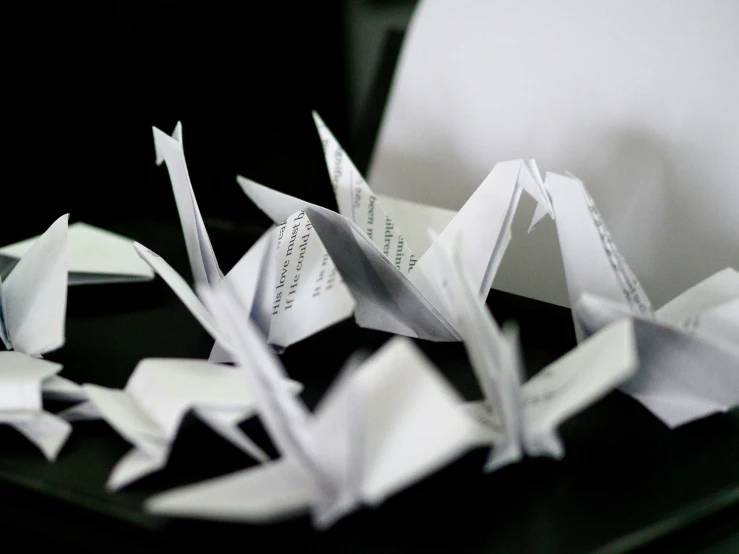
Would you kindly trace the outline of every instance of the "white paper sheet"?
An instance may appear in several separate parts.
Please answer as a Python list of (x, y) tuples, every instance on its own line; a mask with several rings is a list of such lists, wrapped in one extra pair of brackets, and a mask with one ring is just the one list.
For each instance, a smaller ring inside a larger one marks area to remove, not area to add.
[(351, 316), (354, 309), (353, 299), (311, 223), (304, 213), (298, 212), (290, 215), (275, 229), (277, 254), (272, 289), (271, 323), (268, 337), (271, 344), (286, 346), (294, 343)]
[[(277, 222), (298, 210), (305, 211), (356, 301), (355, 318), (360, 326), (436, 341), (460, 340), (435, 275), (435, 249), (443, 247), (458, 236), (465, 270), (474, 281), (480, 297), (484, 299), (511, 238), (510, 225), (524, 189), (544, 207), (544, 213), (551, 213), (551, 204), (534, 161), (516, 160), (497, 164), (459, 212), (440, 231), (438, 238), (421, 253), (414, 253), (402, 233), (406, 224), (419, 234), (411, 210), (396, 212), (407, 217), (402, 221), (393, 220), (320, 118), (314, 113), (340, 214), (278, 192), (241, 177), (237, 179), (245, 193), (270, 217)], [(430, 212), (428, 208), (419, 205), (420, 216)], [(445, 218), (433, 216), (438, 224)]]
[[(239, 371), (231, 367), (198, 360), (178, 359), (145, 359), (138, 364), (123, 391), (90, 384), (82, 385), (89, 398), (88, 402), (72, 408), (60, 415), (69, 421), (103, 418), (124, 438), (133, 445), (133, 449), (119, 461), (112, 471), (107, 484), (108, 490), (117, 490), (165, 466), (180, 423), (190, 409), (215, 431), (250, 456), (261, 462), (269, 460), (265, 453), (238, 428), (238, 424), (254, 414), (254, 403), (252, 395)], [(286, 386), (293, 395), (302, 388), (295, 381), (287, 381)]]
[[(276, 222), (272, 247), (277, 250), (276, 256), (267, 256), (263, 249), (267, 236), (250, 250), (225, 278), (233, 282), (244, 301), (254, 307), (252, 315), (264, 331), (268, 331), (270, 343), (282, 349), (351, 316), (353, 309), (353, 301), (307, 220), (302, 215), (291, 212)], [(182, 142), (182, 128), (179, 123), (171, 137), (154, 127), (154, 137), (158, 163), (166, 161), (175, 197), (195, 283), (205, 282), (212, 287), (223, 279), (188, 176)], [(211, 356), (211, 360), (228, 358), (225, 346), (217, 344)], [(264, 275), (259, 268), (268, 268), (274, 274)], [(173, 288), (178, 295), (182, 287)]]
[(635, 276), (617, 249), (604, 222), (582, 182), (573, 177), (547, 174), (546, 183), (553, 202), (557, 228), (578, 337), (583, 338), (622, 317), (634, 317), (640, 364), (639, 373), (621, 388), (639, 401), (671, 428), (716, 412), (724, 411), (739, 403), (739, 302), (739, 273), (731, 268), (724, 269), (691, 288), (655, 311)]
[(6, 347), (33, 356), (38, 356), (57, 349), (64, 344), (64, 328), (66, 309), (67, 287), (67, 257), (66, 252), (68, 215), (64, 215), (54, 222), (49, 228), (33, 245), (13, 268), (9, 276), (0, 285), (1, 289), (2, 315), (0, 319), (3, 329), (1, 336)]
[(542, 370), (526, 383), (522, 383), (523, 369), (516, 331), (500, 329), (485, 305), (478, 302), (478, 291), (474, 289), (465, 273), (458, 249), (455, 256), (449, 249), (439, 248), (438, 268), (450, 308), (454, 310), (467, 352), (485, 398), (485, 410), (476, 412), (490, 428), (494, 445), (485, 467), (488, 472), (520, 460), (524, 453), (561, 458), (565, 452), (555, 429), (567, 419), (585, 408), (634, 375), (638, 364), (633, 328), (630, 319), (623, 319), (600, 332)]
[[(154, 277), (153, 271), (137, 257), (131, 248), (133, 241), (116, 234), (82, 222), (69, 225), (67, 237), (68, 285), (143, 281), (150, 280)], [(0, 248), (0, 260), (4, 258), (15, 261), (23, 257), (38, 239), (38, 236)]]
[(7, 424), (13, 427), (24, 435), (40, 449), (48, 461), (54, 462), (72, 430), (71, 425), (62, 419), (42, 409), (42, 385), (48, 380), (53, 379), (63, 366), (59, 364), (36, 358), (19, 352), (6, 351), (0, 353), (0, 423)]
[[(561, 173), (570, 169), (587, 182), (617, 242), (657, 306), (703, 278), (727, 266), (735, 266), (739, 244), (739, 98), (739, 44), (735, 39), (739, 20), (739, 3), (722, 0), (602, 0), (594, 7), (585, 0), (495, 2), (421, 0), (407, 31), (367, 180), (375, 192), (458, 210), (496, 160), (534, 156), (543, 168)], [(494, 288), (566, 306), (568, 299), (552, 222), (544, 221), (539, 232), (526, 235), (527, 217), (521, 217), (512, 229), (521, 239), (502, 264)], [(522, 202), (523, 213), (533, 208)]]
[(488, 432), (464, 411), (462, 400), (409, 340), (396, 337), (365, 361), (351, 359), (313, 414), (294, 396), (286, 394), (283, 383), (284, 370), (251, 321), (244, 317), (237, 297), (223, 286), (205, 293), (206, 302), (235, 345), (235, 356), (254, 396), (259, 414), (282, 456), (275, 462), (202, 483), (184, 487), (154, 496), (146, 502), (147, 511), (161, 514), (256, 522), (271, 521), (310, 511), (317, 527), (324, 528), (363, 503), (373, 504), (420, 479), (482, 442)]

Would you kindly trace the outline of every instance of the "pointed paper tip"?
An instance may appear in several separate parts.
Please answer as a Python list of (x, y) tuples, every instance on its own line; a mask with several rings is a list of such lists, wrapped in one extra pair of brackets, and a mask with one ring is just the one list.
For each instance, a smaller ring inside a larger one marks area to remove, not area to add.
[(108, 480), (105, 485), (105, 489), (107, 492), (112, 493), (119, 491), (124, 485), (124, 483), (119, 483), (115, 478), (115, 476), (111, 476)]
[(202, 513), (203, 509), (200, 503), (193, 505), (192, 499), (188, 499), (186, 492), (184, 495), (177, 489), (158, 493), (146, 499), (143, 504), (144, 511), (148, 513), (164, 516), (184, 516)]
[(519, 442), (511, 442), (507, 444), (493, 447), (483, 469), (485, 473), (491, 473), (509, 465), (519, 462), (523, 457), (523, 452)]
[(253, 180), (243, 176), (237, 174), (236, 179), (238, 184), (246, 195), (251, 198), (252, 191), (266, 188), (265, 186), (260, 184)]
[(144, 511), (148, 513), (157, 514), (166, 514), (167, 510), (166, 493), (159, 493), (145, 500), (143, 504)]
[(249, 186), (255, 182), (250, 179), (245, 177), (237, 174), (236, 179), (238, 184), (246, 186)]
[(44, 235), (50, 234), (48, 235), (56, 234), (62, 232), (61, 229), (63, 226), (65, 235), (68, 230), (69, 212), (59, 217), (48, 227), (44, 233)]
[(181, 144), (183, 143), (182, 130), (182, 125), (181, 121), (178, 121), (175, 127), (171, 136), (174, 139)]
[(153, 138), (154, 136), (155, 155), (156, 157), (155, 162), (157, 166), (161, 165), (163, 163), (164, 159), (159, 147), (159, 142), (164, 136), (168, 135), (155, 126), (152, 126)]
[(549, 215), (553, 221), (555, 218), (554, 213), (549, 211), (547, 207), (541, 204), (537, 204), (532, 220), (528, 229), (528, 233), (530, 233), (535, 229), (542, 219)]
[(320, 129), (326, 126), (322, 119), (316, 110), (312, 110), (311, 112), (315, 125)]
[[(47, 460), (51, 463), (56, 462), (60, 453), (66, 442), (66, 437), (62, 440), (58, 444), (53, 446), (47, 450), (44, 451), (44, 454)], [(66, 434), (67, 437), (71, 432), (71, 426), (70, 429)]]
[(45, 457), (48, 462), (53, 463), (57, 461), (59, 450), (55, 450), (53, 451), (43, 451), (43, 453)]
[(532, 177), (536, 182), (539, 185), (543, 184), (543, 179), (542, 181), (541, 173), (538, 167), (536, 160), (532, 158), (533, 159), (527, 159), (525, 163), (526, 163), (528, 169)]
[(148, 254), (156, 254), (147, 247), (144, 245), (136, 241), (133, 242), (133, 247), (134, 249), (139, 255), (140, 256)]
[(546, 431), (540, 432), (538, 434), (526, 437), (525, 442), (526, 453), (531, 456), (536, 456), (547, 457), (559, 460), (563, 458), (565, 454), (564, 444), (555, 429)]

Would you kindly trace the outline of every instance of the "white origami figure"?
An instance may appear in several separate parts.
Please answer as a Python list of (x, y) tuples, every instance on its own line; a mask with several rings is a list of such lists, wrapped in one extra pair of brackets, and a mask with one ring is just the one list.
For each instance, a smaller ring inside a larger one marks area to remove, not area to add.
[[(117, 490), (165, 466), (181, 422), (191, 408), (201, 420), (240, 449), (260, 462), (268, 461), (266, 454), (238, 428), (239, 424), (254, 414), (255, 407), (253, 398), (242, 375), (234, 367), (197, 360), (179, 359), (144, 359), (137, 366), (123, 391), (90, 384), (82, 385), (90, 401), (74, 407), (60, 415), (70, 421), (104, 418), (124, 438), (134, 446), (118, 463), (112, 471), (107, 484), (108, 490)], [(301, 389), (298, 383), (288, 381), (285, 386), (293, 395)]]
[(488, 472), (520, 460), (524, 454), (562, 458), (564, 449), (556, 431), (560, 424), (602, 397), (634, 374), (638, 363), (633, 327), (630, 319), (626, 318), (599, 332), (539, 372), (526, 383), (522, 383), (523, 369), (516, 332), (508, 329), (504, 332), (499, 328), (486, 306), (479, 301), (479, 292), (473, 289), (465, 275), (459, 257), (440, 250), (438, 266), (450, 307), (455, 313), (467, 352), (485, 398), (483, 402), (470, 404), (471, 409), (492, 428), (494, 445), (485, 468)]
[(574, 177), (548, 174), (545, 183), (551, 197), (578, 339), (588, 335), (624, 316), (633, 317), (639, 353), (640, 369), (636, 376), (620, 388), (640, 402), (671, 428), (716, 412), (722, 412), (739, 403), (739, 272), (730, 268), (722, 270), (686, 291), (655, 311), (637, 279), (619, 253), (601, 216), (582, 182)]
[[(153, 279), (153, 271), (135, 255), (131, 248), (133, 241), (124, 237), (82, 222), (78, 222), (69, 226), (67, 237), (67, 253), (68, 285), (146, 281)], [(35, 237), (11, 245), (0, 248), (0, 266), (13, 265), (26, 254), (39, 238)]]
[(0, 352), (0, 423), (12, 426), (34, 443), (49, 461), (54, 461), (72, 430), (71, 425), (63, 419), (43, 410), (42, 405), (42, 392), (46, 392), (46, 384), (51, 382), (51, 388), (58, 388), (53, 382), (62, 366), (59, 364), (36, 358), (17, 352)]
[(203, 292), (206, 301), (235, 348), (233, 353), (254, 397), (260, 417), (281, 454), (278, 460), (229, 475), (154, 496), (145, 503), (148, 511), (159, 514), (254, 522), (265, 522), (310, 512), (316, 527), (324, 528), (364, 504), (375, 504), (450, 462), (474, 446), (490, 442), (489, 432), (465, 411), (463, 401), (408, 339), (394, 338), (366, 361), (351, 360), (313, 414), (288, 390), (280, 363), (252, 322), (244, 315), (237, 296), (230, 293), (227, 285)]
[(8, 350), (14, 350), (33, 356), (38, 356), (57, 349), (64, 344), (64, 325), (66, 309), (67, 281), (67, 267), (66, 248), (68, 215), (64, 215), (54, 222), (14, 267), (4, 282), (0, 281), (0, 337)]
[[(354, 307), (352, 298), (304, 214), (295, 214), (271, 232), (277, 237), (272, 247), (276, 250), (278, 273), (266, 281), (258, 274), (250, 273), (257, 270), (262, 257), (260, 248), (252, 248), (232, 271), (224, 277), (219, 267), (190, 183), (183, 150), (181, 126), (179, 122), (172, 136), (168, 136), (157, 128), (153, 129), (158, 164), (166, 163), (169, 172), (195, 282), (214, 286), (223, 279), (233, 282), (235, 287), (241, 291), (248, 288), (256, 297), (254, 301), (259, 310), (257, 323), (268, 336), (270, 344), (283, 348), (300, 341), (350, 316)], [(217, 342), (211, 359), (227, 359), (224, 346)], [(180, 288), (174, 291), (180, 295)]]
[[(314, 116), (321, 138), (339, 209), (337, 213), (278, 192), (241, 177), (237, 179), (247, 195), (276, 223), (306, 214), (356, 301), (355, 318), (360, 326), (434, 341), (456, 341), (462, 338), (440, 290), (433, 261), (435, 249), (447, 246), (458, 237), (466, 272), (481, 296), (487, 294), (510, 239), (510, 228), (522, 191), (530, 193), (540, 205), (536, 213), (537, 219), (551, 211), (534, 161), (510, 161), (497, 164), (464, 206), (448, 223), (419, 258), (401, 232), (401, 223), (392, 219), (318, 116)], [(418, 205), (418, 220), (446, 222), (444, 217), (434, 219), (435, 208)], [(408, 227), (414, 227), (412, 211), (407, 209)]]
[(67, 288), (67, 214), (57, 220), (25, 253), (15, 265), (5, 281), (0, 281), (0, 338), (7, 349), (13, 352), (0, 352), (0, 422), (10, 424), (36, 444), (51, 462), (55, 459), (71, 431), (69, 424), (42, 409), (42, 395), (70, 400), (82, 399), (83, 395), (79, 386), (57, 375), (62, 365), (38, 359), (44, 354), (57, 349), (65, 343), (64, 330)]
[[(67, 291), (67, 231), (68, 215), (64, 215), (55, 221), (43, 235), (37, 239), (16, 264), (4, 282), (0, 279), (0, 338), (7, 349), (36, 358), (61, 347), (66, 339), (64, 335)], [(61, 399), (76, 400), (84, 398), (82, 391), (78, 385), (54, 373), (45, 378), (42, 385), (44, 393)]]

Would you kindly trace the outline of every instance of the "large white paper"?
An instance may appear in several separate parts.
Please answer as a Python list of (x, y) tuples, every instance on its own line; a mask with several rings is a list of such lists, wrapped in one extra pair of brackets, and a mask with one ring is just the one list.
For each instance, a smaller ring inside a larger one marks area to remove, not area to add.
[[(178, 359), (145, 359), (138, 364), (123, 391), (90, 384), (82, 385), (90, 399), (86, 403), (72, 408), (60, 415), (69, 421), (103, 418), (124, 438), (133, 445), (133, 449), (122, 458), (111, 472), (107, 484), (109, 490), (117, 490), (165, 466), (180, 423), (190, 409), (215, 431), (261, 463), (269, 460), (265, 453), (238, 428), (238, 424), (254, 414), (253, 398), (242, 376), (232, 367), (198, 360)], [(287, 385), (293, 394), (299, 392), (301, 385), (289, 381)]]
[[(154, 273), (132, 250), (133, 241), (109, 231), (81, 222), (69, 225), (67, 237), (68, 285), (143, 281), (153, 279)], [(0, 264), (14, 265), (19, 259), (23, 257), (39, 238), (36, 237), (0, 248)]]
[[(276, 223), (292, 214), (305, 212), (356, 301), (355, 318), (360, 326), (434, 341), (454, 341), (460, 338), (439, 287), (435, 265), (436, 249), (445, 247), (458, 238), (464, 266), (483, 302), (511, 238), (510, 227), (523, 190), (529, 192), (544, 209), (545, 214), (552, 211), (550, 202), (534, 162), (518, 160), (498, 163), (462, 208), (439, 232), (438, 238), (423, 251), (414, 252), (402, 233), (406, 223), (418, 235), (411, 211), (395, 210), (405, 218), (401, 221), (393, 220), (380, 201), (366, 184), (345, 152), (318, 116), (314, 114), (339, 209), (337, 213), (275, 191), (242, 177), (237, 179), (245, 193)], [(418, 206), (421, 217), (430, 211), (427, 207)], [(444, 216), (434, 217), (437, 224), (443, 222)]]
[(244, 317), (237, 297), (229, 292), (228, 286), (205, 292), (209, 306), (235, 346), (235, 356), (254, 396), (259, 414), (282, 456), (277, 461), (230, 475), (156, 495), (147, 501), (146, 508), (152, 513), (237, 521), (266, 522), (310, 511), (317, 527), (324, 528), (362, 504), (374, 504), (429, 474), (474, 446), (489, 441), (489, 433), (463, 410), (463, 401), (409, 340), (396, 337), (363, 363), (355, 358), (349, 362), (313, 414), (299, 400), (285, 391), (282, 366), (250, 320)]
[(582, 338), (625, 316), (634, 317), (640, 362), (638, 375), (622, 387), (669, 426), (674, 427), (716, 412), (724, 411), (739, 403), (739, 309), (739, 272), (729, 267), (692, 287), (655, 311), (639, 282), (616, 247), (602, 217), (582, 182), (574, 177), (547, 174), (546, 181), (553, 203), (557, 229), (578, 338)]
[[(551, 171), (572, 170), (587, 182), (617, 242), (657, 306), (664, 303), (689, 286), (727, 266), (735, 266), (739, 244), (739, 94), (738, 3), (724, 0), (601, 0), (596, 7), (584, 0), (498, 2), (473, 0), (421, 0), (405, 38), (368, 177), (375, 192), (454, 209), (461, 207), (495, 161), (530, 156)], [(552, 222), (544, 221), (538, 233), (524, 234), (528, 221), (521, 217), (512, 228), (520, 239), (503, 262), (494, 284), (495, 288), (566, 306), (568, 298)]]
[(14, 267), (4, 282), (0, 281), (0, 325), (2, 329), (0, 336), (7, 348), (33, 356), (38, 356), (57, 349), (64, 344), (64, 328), (66, 309), (67, 287), (67, 257), (66, 252), (68, 215), (64, 215), (54, 222), (44, 234), (39, 238)]
[[(158, 164), (165, 161), (168, 168), (195, 282), (213, 286), (224, 279), (231, 281), (246, 302), (254, 307), (252, 314), (273, 345), (283, 348), (300, 341), (350, 316), (354, 306), (350, 295), (308, 221), (302, 214), (292, 213), (276, 222), (278, 226), (271, 232), (274, 236), (271, 248), (277, 250), (276, 255), (263, 250), (263, 244), (251, 249), (225, 278), (221, 273), (188, 176), (182, 141), (182, 128), (179, 123), (171, 137), (154, 127), (154, 138)], [(227, 357), (225, 345), (217, 344), (211, 358)], [(274, 269), (274, 273), (264, 274), (259, 270), (266, 267)]]
[(494, 445), (485, 468), (488, 472), (520, 460), (524, 453), (561, 458), (565, 452), (555, 429), (568, 418), (582, 410), (634, 375), (638, 364), (633, 326), (629, 319), (624, 319), (606, 328), (542, 370), (526, 383), (522, 383), (523, 370), (516, 331), (501, 331), (486, 306), (478, 302), (477, 292), (470, 284), (459, 257), (441, 248), (438, 270), (442, 277), (450, 308), (454, 310), (468, 355), (485, 397), (484, 405), (470, 406), (491, 429)]
[(16, 352), (0, 352), (0, 423), (7, 424), (13, 427), (24, 435), (37, 446), (49, 461), (55, 461), (72, 430), (71, 425), (62, 419), (42, 409), (42, 389), (45, 382), (54, 378), (61, 369), (62, 365)]

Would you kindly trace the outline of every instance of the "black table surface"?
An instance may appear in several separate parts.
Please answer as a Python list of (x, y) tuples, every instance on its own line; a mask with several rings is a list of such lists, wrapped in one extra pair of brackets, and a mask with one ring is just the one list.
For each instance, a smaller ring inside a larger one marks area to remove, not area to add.
[[(16, 536), (28, 545), (63, 544), (85, 551), (146, 552), (167, 548), (189, 551), (236, 542), (246, 548), (306, 548), (344, 552), (398, 552), (452, 548), (460, 552), (620, 552), (645, 549), (689, 552), (739, 527), (739, 412), (715, 415), (670, 431), (634, 400), (616, 391), (561, 426), (566, 452), (564, 460), (530, 459), (488, 475), (481, 470), (488, 451), (479, 448), (377, 507), (358, 510), (325, 532), (314, 532), (307, 517), (264, 526), (154, 517), (143, 512), (141, 504), (150, 494), (250, 466), (249, 458), (188, 415), (183, 424), (166, 468), (114, 494), (103, 489), (110, 470), (130, 446), (103, 421), (74, 423), (74, 431), (55, 463), (47, 463), (39, 451), (10, 427), (0, 425), (0, 527), (6, 537)], [(144, 283), (73, 287), (69, 289), (66, 345), (47, 358), (64, 363), (63, 375), (76, 381), (122, 388), (139, 359), (146, 357), (207, 357), (212, 340), (160, 279)], [(389, 338), (388, 334), (358, 328), (350, 319), (287, 349), (281, 357), (290, 375), (305, 384), (303, 398), (312, 408), (336, 374), (345, 358), (357, 348), (375, 349)], [(497, 320), (517, 320), (528, 369), (532, 374), (567, 351), (575, 344), (570, 313), (567, 309), (492, 290), (488, 302)], [(180, 228), (142, 220), (112, 229), (137, 239), (165, 257), (182, 275), (190, 275)], [(481, 397), (462, 344), (416, 342), (468, 400)], [(253, 227), (221, 229), (211, 227), (212, 239), (224, 271), (231, 267), (259, 235)], [(251, 434), (269, 449), (268, 439), (255, 418), (244, 425)], [(65, 406), (47, 403), (52, 412)]]

